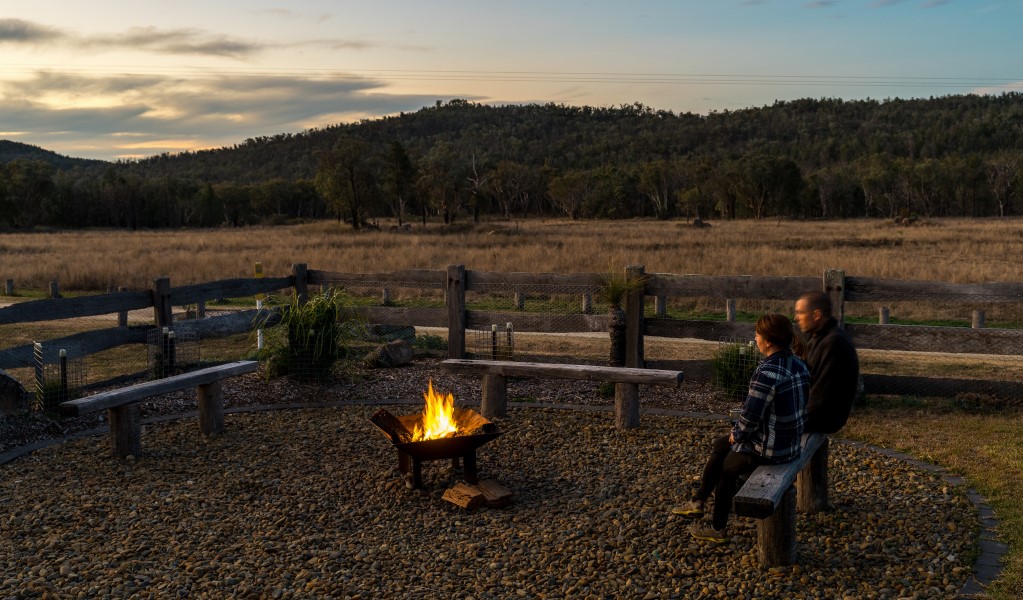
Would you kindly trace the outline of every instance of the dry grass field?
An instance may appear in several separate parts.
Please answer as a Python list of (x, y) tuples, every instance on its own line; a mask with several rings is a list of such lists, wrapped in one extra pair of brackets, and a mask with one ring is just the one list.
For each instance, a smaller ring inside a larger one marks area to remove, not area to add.
[(161, 231), (111, 231), (101, 230), (0, 234), (0, 279), (14, 279), (18, 289), (45, 289), (49, 281), (58, 280), (63, 291), (103, 291), (112, 285), (146, 289), (157, 276), (169, 276), (176, 285), (251, 275), (254, 262), (261, 261), (268, 276), (288, 274), (293, 263), (304, 262), (311, 268), (347, 272), (383, 272), (407, 269), (442, 269), (453, 263), (477, 270), (549, 272), (600, 272), (630, 264), (645, 265), (647, 272), (716, 275), (819, 276), (827, 268), (844, 269), (848, 275), (963, 283), (1023, 280), (1023, 219), (929, 220), (902, 227), (885, 220), (827, 221), (721, 221), (701, 230), (679, 221), (574, 221), (537, 219), (526, 221), (414, 225), (411, 233), (372, 230), (356, 232), (332, 221), (268, 228)]

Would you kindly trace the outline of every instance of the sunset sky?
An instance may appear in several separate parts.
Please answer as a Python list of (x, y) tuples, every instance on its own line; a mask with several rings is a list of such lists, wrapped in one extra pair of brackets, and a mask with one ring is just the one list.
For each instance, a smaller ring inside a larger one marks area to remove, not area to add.
[(0, 136), (73, 156), (111, 160), (229, 145), (251, 138), (404, 112), (456, 98), (491, 104), (549, 103), (600, 106), (642, 103), (655, 109), (700, 113), (755, 107), (798, 98), (886, 99), (1023, 90), (1023, 0), (699, 0), (587, 0), (311, 1), (59, 1), (37, 0), (30, 2), (4, 2), (0, 18)]

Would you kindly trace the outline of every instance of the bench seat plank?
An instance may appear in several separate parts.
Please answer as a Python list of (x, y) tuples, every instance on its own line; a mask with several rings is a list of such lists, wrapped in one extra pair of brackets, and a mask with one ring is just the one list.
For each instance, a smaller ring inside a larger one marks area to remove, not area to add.
[(604, 382), (642, 384), (678, 387), (683, 380), (683, 373), (679, 371), (622, 367), (597, 366), (507, 361), (494, 361), (463, 359), (447, 359), (441, 362), (442, 368), (454, 373), (480, 373), (491, 375), (530, 377), (599, 381)]
[(813, 433), (804, 435), (802, 451), (797, 459), (786, 463), (760, 466), (750, 475), (733, 500), (733, 507), (736, 515), (761, 519), (771, 516), (780, 503), (783, 496), (796, 479), (799, 473), (811, 459), (827, 438), (826, 434)]
[(185, 389), (189, 387), (211, 384), (225, 378), (258, 370), (259, 361), (237, 361), (230, 363), (209, 367), (195, 371), (137, 384), (61, 403), (60, 408), (63, 414), (70, 416), (78, 416), (143, 400), (147, 398)]

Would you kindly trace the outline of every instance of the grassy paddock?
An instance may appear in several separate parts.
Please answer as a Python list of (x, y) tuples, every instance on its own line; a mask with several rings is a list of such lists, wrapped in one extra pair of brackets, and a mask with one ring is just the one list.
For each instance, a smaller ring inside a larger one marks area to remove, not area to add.
[(313, 268), (340, 271), (373, 272), (407, 269), (441, 269), (450, 264), (464, 264), (472, 270), (562, 272), (600, 272), (633, 264), (644, 264), (647, 271), (682, 274), (820, 276), (826, 268), (842, 268), (850, 275), (955, 282), (1020, 281), (1023, 269), (1017, 258), (1023, 245), (1023, 219), (935, 220), (904, 227), (880, 220), (826, 221), (721, 221), (701, 230), (678, 221), (582, 221), (538, 220), (502, 222), (413, 225), (412, 232), (358, 231), (331, 221), (267, 228), (155, 231), (80, 231), (0, 234), (0, 278), (13, 278), (20, 288), (45, 289), (50, 280), (59, 280), (62, 289), (104, 291), (110, 284), (148, 288), (154, 278), (165, 275), (180, 285), (250, 275), (255, 261), (262, 261), (267, 275), (286, 274), (294, 262), (305, 262)]

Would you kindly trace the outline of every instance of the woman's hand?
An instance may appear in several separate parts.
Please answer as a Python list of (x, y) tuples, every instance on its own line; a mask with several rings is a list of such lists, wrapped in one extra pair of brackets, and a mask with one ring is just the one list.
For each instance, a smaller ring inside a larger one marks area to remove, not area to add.
[(734, 445), (735, 443), (735, 441), (734, 432), (730, 432), (729, 439), (729, 443)]

